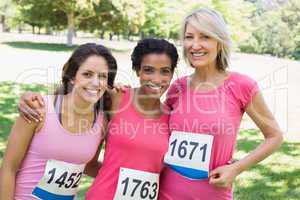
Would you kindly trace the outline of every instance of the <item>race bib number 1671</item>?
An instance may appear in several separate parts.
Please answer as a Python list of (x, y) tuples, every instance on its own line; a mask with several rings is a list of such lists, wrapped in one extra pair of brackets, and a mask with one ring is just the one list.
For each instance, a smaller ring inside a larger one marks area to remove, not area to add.
[(210, 160), (213, 141), (213, 136), (208, 134), (192, 133), (188, 132), (172, 131), (169, 141), (169, 146), (168, 151), (164, 158), (164, 162), (172, 169), (187, 178), (199, 180), (208, 178)]

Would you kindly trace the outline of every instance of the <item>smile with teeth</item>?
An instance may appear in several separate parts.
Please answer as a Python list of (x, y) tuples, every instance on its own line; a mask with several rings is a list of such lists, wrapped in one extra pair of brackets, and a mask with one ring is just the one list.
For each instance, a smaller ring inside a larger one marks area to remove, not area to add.
[(163, 86), (159, 86), (151, 83), (148, 83), (147, 86), (154, 90), (159, 90), (163, 88)]
[(97, 89), (93, 89), (85, 88), (85, 90), (89, 93), (93, 95), (95, 95), (101, 90)]
[(192, 56), (195, 57), (201, 57), (206, 55), (208, 53), (204, 52), (191, 52)]

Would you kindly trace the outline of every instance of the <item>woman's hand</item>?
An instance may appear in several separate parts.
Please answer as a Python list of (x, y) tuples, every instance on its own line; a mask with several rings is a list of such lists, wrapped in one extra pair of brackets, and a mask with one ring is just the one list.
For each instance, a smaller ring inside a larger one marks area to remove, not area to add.
[[(44, 106), (44, 102), (42, 97), (39, 93), (29, 92), (25, 92), (21, 97), (19, 102), (18, 109), (20, 113), (21, 116), (29, 123), (33, 122), (33, 121), (37, 122), (42, 121), (43, 115), (42, 109)], [(38, 104), (35, 103), (38, 102)]]
[(231, 165), (224, 165), (217, 168), (211, 171), (209, 175), (209, 183), (218, 187), (221, 187), (226, 188), (231, 187), (236, 177), (239, 173), (239, 171), (235, 165), (233, 164), (229, 164)]
[(111, 88), (108, 89), (115, 90), (118, 92), (123, 92), (127, 89), (132, 87), (129, 85), (125, 85), (121, 83), (117, 83)]

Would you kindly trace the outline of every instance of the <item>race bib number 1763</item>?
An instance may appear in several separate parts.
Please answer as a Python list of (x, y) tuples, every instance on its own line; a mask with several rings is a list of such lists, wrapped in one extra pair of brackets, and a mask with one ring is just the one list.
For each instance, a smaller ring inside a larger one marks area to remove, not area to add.
[(136, 199), (143, 200), (156, 200), (158, 195), (159, 185), (159, 174), (136, 170), (125, 168), (120, 168), (120, 173), (118, 181), (117, 189), (115, 195), (114, 200), (138, 200)]

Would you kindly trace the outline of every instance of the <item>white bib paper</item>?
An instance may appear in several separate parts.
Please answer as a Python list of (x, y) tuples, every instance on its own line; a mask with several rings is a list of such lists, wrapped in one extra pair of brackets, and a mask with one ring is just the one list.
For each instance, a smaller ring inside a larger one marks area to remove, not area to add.
[(34, 189), (32, 193), (33, 196), (39, 199), (46, 200), (71, 200), (75, 199), (76, 194), (79, 183), (84, 170), (85, 164), (73, 164), (55, 160), (48, 160), (43, 177), (41, 179), (38, 184)]
[(159, 174), (136, 170), (125, 168), (120, 168), (120, 172), (118, 182), (116, 193), (115, 192), (114, 200), (157, 200), (159, 187)]
[(170, 166), (174, 170), (184, 176), (190, 179), (195, 179), (199, 180), (208, 178), (210, 160), (213, 141), (213, 135), (204, 134), (192, 133), (187, 132), (173, 131), (169, 140), (169, 148), (167, 153), (164, 158), (164, 162)]

